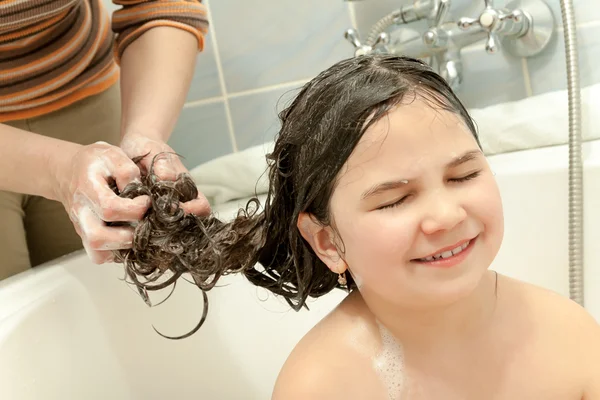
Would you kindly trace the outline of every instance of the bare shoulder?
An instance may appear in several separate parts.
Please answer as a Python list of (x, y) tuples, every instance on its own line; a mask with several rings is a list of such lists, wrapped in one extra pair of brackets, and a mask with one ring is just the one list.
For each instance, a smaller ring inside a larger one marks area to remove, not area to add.
[(548, 289), (504, 276), (501, 276), (499, 285), (503, 285), (506, 292), (510, 294), (514, 306), (530, 312), (535, 313), (537, 320), (546, 324), (555, 324), (562, 327), (564, 332), (572, 331), (578, 334), (578, 336), (582, 334), (581, 328), (585, 331), (590, 330), (592, 331), (599, 328), (598, 322), (594, 318), (587, 310), (565, 296)]
[(361, 301), (351, 295), (304, 336), (291, 353), (280, 372), (273, 393), (272, 400), (314, 400), (325, 399), (330, 400), (356, 398), (384, 399), (385, 393), (370, 364), (373, 355), (378, 351), (379, 337), (376, 325), (369, 320), (368, 313), (362, 309)]
[(600, 398), (600, 324), (586, 309), (568, 298), (550, 290), (503, 276), (501, 282), (512, 299), (508, 301), (511, 307), (524, 323), (527, 329), (539, 331), (538, 343), (546, 343), (546, 350), (548, 361), (565, 363), (567, 368), (580, 378), (583, 386), (584, 400)]

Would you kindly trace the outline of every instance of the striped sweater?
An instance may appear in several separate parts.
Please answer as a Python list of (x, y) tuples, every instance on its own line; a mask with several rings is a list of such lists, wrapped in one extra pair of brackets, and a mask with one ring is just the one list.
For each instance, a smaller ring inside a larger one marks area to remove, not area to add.
[(203, 48), (208, 25), (206, 9), (200, 0), (112, 0), (122, 7), (113, 13), (112, 30), (109, 16), (100, 0), (0, 0), (0, 122), (33, 117), (57, 110), (84, 98), (101, 92), (116, 82), (119, 75), (118, 63), (125, 48), (148, 29), (159, 26), (171, 26), (186, 30), (196, 35), (200, 52)]

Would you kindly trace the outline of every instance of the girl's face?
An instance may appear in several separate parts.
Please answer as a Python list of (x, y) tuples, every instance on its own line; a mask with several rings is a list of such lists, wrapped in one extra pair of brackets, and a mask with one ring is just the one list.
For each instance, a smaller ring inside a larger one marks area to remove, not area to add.
[(401, 104), (369, 128), (342, 169), (330, 203), (337, 246), (363, 296), (374, 296), (395, 304), (415, 307), (445, 303), (457, 300), (473, 291), (499, 250), (503, 235), (503, 212), (499, 191), (491, 170), (475, 139), (459, 116), (447, 111), (433, 109), (426, 103), (418, 99), (410, 104)]

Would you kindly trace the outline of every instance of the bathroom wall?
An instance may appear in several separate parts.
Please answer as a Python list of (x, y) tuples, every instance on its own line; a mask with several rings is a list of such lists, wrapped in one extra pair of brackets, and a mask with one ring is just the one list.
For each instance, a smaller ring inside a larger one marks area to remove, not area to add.
[(343, 39), (343, 33), (352, 26), (347, 4), (341, 0), (259, 0), (255, 1), (239, 0), (203, 0), (209, 7), (211, 27), (204, 53), (199, 54), (194, 82), (188, 96), (188, 101), (170, 141), (173, 148), (186, 157), (186, 166), (190, 167), (219, 156), (266, 142), (272, 138), (278, 126), (276, 113), (302, 84), (337, 61), (352, 56), (352, 46)]
[[(271, 140), (278, 127), (277, 115), (299, 86), (338, 60), (352, 56), (352, 46), (343, 37), (344, 30), (355, 26), (365, 37), (372, 24), (384, 15), (411, 0), (365, 0), (348, 3), (341, 0), (204, 0), (210, 11), (211, 31), (207, 38), (205, 51), (199, 54), (195, 77), (186, 104), (170, 142), (176, 151), (185, 156), (185, 163), (190, 168), (208, 160)], [(559, 0), (546, 0), (553, 10), (558, 29), (549, 47), (535, 58), (521, 59), (503, 53), (487, 55), (483, 42), (463, 49), (464, 81), (459, 94), (468, 106), (478, 108), (542, 93), (566, 88), (564, 44)], [(574, 0), (577, 18), (582, 86), (600, 82), (600, 68), (594, 68), (593, 59), (600, 60), (600, 0)], [(451, 13), (453, 17), (476, 16), (483, 10), (484, 0), (454, 0)], [(509, 0), (496, 0), (495, 5), (500, 6)]]

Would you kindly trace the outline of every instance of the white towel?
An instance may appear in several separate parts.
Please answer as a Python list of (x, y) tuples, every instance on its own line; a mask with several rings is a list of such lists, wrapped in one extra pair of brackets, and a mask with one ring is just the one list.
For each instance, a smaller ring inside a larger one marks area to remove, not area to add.
[[(518, 101), (499, 104), (480, 109), (469, 110), (478, 127), (480, 139), (485, 153), (491, 155), (536, 148), (559, 145), (568, 143), (569, 128), (568, 117), (568, 95), (567, 90), (562, 90), (529, 97)], [(600, 104), (600, 83), (582, 89), (581, 93), (582, 135), (584, 140), (600, 139), (600, 118), (593, 113), (598, 111)]]
[(246, 150), (226, 155), (200, 165), (190, 171), (192, 177), (200, 190), (207, 198), (211, 205), (223, 204), (230, 201), (267, 193), (268, 185), (266, 154), (272, 151), (274, 142), (269, 142)]

